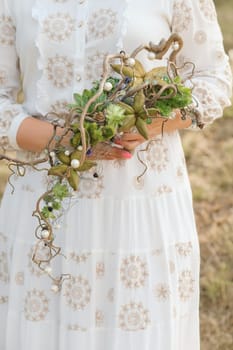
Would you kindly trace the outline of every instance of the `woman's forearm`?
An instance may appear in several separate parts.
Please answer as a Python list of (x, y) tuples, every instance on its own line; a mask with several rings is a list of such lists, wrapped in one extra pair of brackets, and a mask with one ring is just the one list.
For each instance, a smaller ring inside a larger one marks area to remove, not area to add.
[[(48, 122), (37, 119), (32, 117), (28, 117), (23, 121), (18, 130), (17, 135), (17, 143), (20, 148), (24, 150), (35, 152), (40, 152), (44, 150), (53, 136), (54, 129), (52, 124)], [(59, 126), (56, 130), (56, 135), (61, 135), (63, 131)]]

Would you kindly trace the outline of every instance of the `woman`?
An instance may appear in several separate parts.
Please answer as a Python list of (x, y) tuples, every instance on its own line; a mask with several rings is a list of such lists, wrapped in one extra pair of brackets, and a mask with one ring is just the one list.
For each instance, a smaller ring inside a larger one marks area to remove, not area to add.
[[(187, 116), (184, 120), (178, 110), (175, 118), (166, 122), (163, 137), (161, 137), (162, 119), (155, 120), (149, 128), (150, 137), (154, 140), (142, 155), (148, 169), (142, 180), (138, 183), (137, 178), (144, 168), (137, 158), (137, 151), (147, 147), (139, 135), (126, 132), (118, 142), (125, 148), (96, 149), (95, 156), (99, 161), (96, 169), (83, 175), (77, 196), (78, 200), (69, 211), (61, 227), (56, 229), (56, 239), (66, 258), (57, 258), (53, 268), (56, 274), (70, 273), (71, 278), (65, 282), (60, 293), (54, 295), (50, 288), (50, 280), (31, 262), (34, 240), (33, 234), (37, 223), (31, 216), (36, 200), (46, 187), (46, 175), (32, 171), (26, 177), (14, 179), (15, 194), (11, 197), (9, 185), (2, 201), (0, 221), (0, 292), (1, 349), (8, 350), (68, 349), (103, 350), (127, 349), (142, 350), (199, 350), (199, 327), (198, 310), (199, 288), (199, 248), (193, 213), (191, 192), (178, 130), (189, 127), (196, 122)], [(192, 81), (202, 124), (206, 125), (222, 115), (223, 107), (229, 105), (231, 80), (228, 60), (224, 52), (215, 10), (212, 0), (187, 0), (139, 1), (49, 0), (32, 1), (0, 0), (0, 78), (1, 142), (3, 146), (9, 145), (17, 150), (19, 157), (35, 158), (35, 152), (43, 151), (54, 130), (49, 121), (40, 119), (50, 111), (64, 113), (64, 107), (71, 99), (73, 92), (81, 91), (101, 75), (101, 64), (106, 53), (115, 53), (123, 49), (130, 52), (139, 45), (151, 41), (155, 43), (175, 32), (182, 36), (185, 44), (176, 63), (181, 66), (187, 61), (193, 62), (196, 68)], [(16, 101), (16, 96), (22, 76), (24, 102), (21, 106)], [(141, 58), (147, 68), (167, 63), (150, 61), (144, 53)], [(185, 78), (189, 67), (185, 65), (182, 73)], [(135, 150), (133, 157), (128, 151)], [(95, 171), (99, 177), (92, 177)]]

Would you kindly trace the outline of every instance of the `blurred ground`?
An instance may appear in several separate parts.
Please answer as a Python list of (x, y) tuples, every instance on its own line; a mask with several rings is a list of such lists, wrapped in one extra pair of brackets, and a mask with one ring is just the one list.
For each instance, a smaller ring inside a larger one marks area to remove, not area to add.
[[(193, 189), (195, 211), (200, 239), (202, 260), (201, 271), (201, 318), (202, 350), (233, 350), (233, 344), (233, 160), (233, 107), (225, 111), (224, 117), (215, 122), (211, 127), (201, 132), (184, 132), (182, 136), (191, 181)], [(233, 49), (233, 0), (216, 0), (219, 18), (224, 34), (226, 51)], [(6, 178), (6, 169), (0, 161), (0, 194), (4, 190)]]

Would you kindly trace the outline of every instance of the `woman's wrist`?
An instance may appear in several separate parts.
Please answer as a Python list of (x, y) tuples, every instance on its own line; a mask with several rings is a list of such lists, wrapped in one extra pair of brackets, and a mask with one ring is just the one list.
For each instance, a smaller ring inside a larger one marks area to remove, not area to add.
[[(34, 152), (40, 152), (44, 150), (48, 145), (51, 140), (51, 149), (56, 143), (56, 137), (62, 137), (64, 130), (60, 127), (56, 127), (56, 130), (54, 130), (54, 126), (50, 123), (46, 121), (40, 120), (30, 116), (24, 120), (21, 124), (18, 130), (16, 139), (19, 147), (24, 150)], [(64, 138), (64, 144), (69, 144), (70, 135), (65, 137)]]

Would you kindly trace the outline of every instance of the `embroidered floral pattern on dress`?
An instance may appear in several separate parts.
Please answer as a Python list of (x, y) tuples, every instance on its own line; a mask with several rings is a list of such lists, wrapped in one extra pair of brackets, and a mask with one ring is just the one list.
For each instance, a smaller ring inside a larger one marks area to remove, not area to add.
[(167, 169), (167, 165), (169, 160), (168, 157), (168, 150), (161, 141), (156, 140), (156, 141), (151, 141), (148, 149), (145, 153), (146, 160), (148, 167), (160, 173), (161, 172)]
[(192, 242), (179, 242), (178, 243), (177, 242), (175, 246), (177, 253), (181, 256), (186, 257), (191, 255), (193, 248)]
[(200, 45), (205, 43), (207, 39), (207, 33), (201, 30), (200, 30), (196, 32), (194, 36), (194, 39), (197, 44), (201, 44)]
[(96, 11), (90, 16), (88, 24), (88, 34), (89, 38), (100, 39), (101, 39), (105, 38), (109, 36), (113, 33), (118, 22), (117, 17), (117, 13), (113, 11), (110, 9), (101, 9)]
[(185, 0), (181, 1), (175, 1), (173, 9), (173, 14), (172, 31), (175, 32), (180, 33), (188, 30), (191, 23), (192, 23), (193, 17), (192, 11), (191, 7), (188, 6)]
[(72, 252), (68, 254), (69, 259), (70, 259), (77, 263), (77, 264), (86, 262), (91, 254), (92, 253), (86, 253), (78, 254), (74, 252)]
[(203, 109), (203, 114), (202, 121), (205, 123), (209, 123), (213, 121), (216, 117), (221, 115), (221, 109), (218, 103), (215, 98), (214, 94), (213, 93), (207, 84), (203, 82), (195, 82), (194, 88), (193, 91), (194, 94), (197, 98), (201, 105)]
[(128, 304), (126, 304), (121, 306), (121, 309), (119, 315), (119, 326), (122, 330), (129, 331), (137, 331), (146, 329), (149, 325), (150, 324), (149, 311), (145, 308), (141, 302), (137, 303), (136, 302), (132, 302)]
[(0, 44), (7, 46), (13, 46), (15, 42), (15, 28), (11, 17), (3, 15), (1, 15), (0, 18)]
[(205, 18), (206, 19), (210, 21), (215, 21), (217, 18), (216, 12), (214, 4), (212, 0), (198, 0), (199, 2), (200, 9), (203, 14)]
[(105, 273), (105, 266), (104, 262), (100, 261), (96, 263), (96, 277), (99, 278), (103, 278)]
[(89, 283), (88, 280), (87, 280), (80, 275), (76, 277), (72, 276), (67, 282), (65, 286), (64, 293), (64, 297), (65, 295), (67, 305), (73, 309), (74, 310), (78, 310), (83, 309), (89, 304), (91, 297), (91, 288)]
[(9, 276), (8, 275), (8, 265), (7, 256), (5, 252), (1, 252), (0, 255), (0, 281), (5, 282), (3, 283), (7, 283), (8, 281)]
[(64, 88), (70, 86), (72, 82), (74, 75), (74, 66), (73, 62), (68, 59), (68, 57), (56, 55), (57, 56), (48, 58), (48, 63), (46, 69), (48, 78), (56, 88)]
[(87, 57), (87, 63), (85, 68), (86, 74), (86, 79), (93, 81), (100, 79), (100, 78), (103, 73), (103, 63), (104, 59), (107, 54), (108, 53), (96, 51), (96, 53), (92, 55)]
[(22, 271), (18, 272), (17, 272), (15, 276), (15, 283), (20, 286), (24, 285), (24, 272), (20, 272)]
[(191, 297), (194, 292), (194, 285), (195, 281), (192, 276), (192, 272), (189, 270), (185, 270), (181, 272), (179, 279), (179, 288), (178, 288), (180, 300), (186, 302)]
[(96, 320), (96, 327), (103, 327), (104, 323), (104, 314), (102, 310), (96, 310), (95, 318)]
[(45, 320), (46, 317), (49, 311), (49, 300), (46, 296), (44, 291), (35, 289), (32, 290), (27, 292), (24, 302), (24, 315), (27, 320), (36, 322), (40, 321)]
[(121, 280), (127, 289), (128, 288), (138, 288), (144, 286), (147, 278), (148, 276), (148, 269), (146, 261), (141, 258), (141, 257), (133, 255), (126, 257), (122, 260), (120, 268), (120, 276)]
[(160, 283), (155, 286), (153, 291), (154, 293), (155, 298), (159, 301), (167, 301), (169, 299), (170, 295), (170, 290), (169, 286), (165, 283)]
[(0, 115), (0, 135), (3, 130), (8, 130), (12, 121), (13, 118), (19, 113), (17, 109), (11, 108), (13, 109), (7, 109), (3, 110), (3, 111)]
[(43, 29), (44, 33), (48, 36), (50, 40), (54, 41), (61, 42), (68, 39), (71, 35), (74, 30), (75, 32), (75, 27), (76, 23), (75, 19), (71, 17), (68, 13), (57, 13), (49, 16), (44, 20), (43, 25)]
[(123, 159), (117, 159), (113, 161), (113, 164), (114, 168), (118, 168), (116, 169), (122, 168), (126, 166), (126, 163), (127, 161)]
[(64, 115), (68, 114), (69, 110), (67, 106), (69, 102), (65, 100), (60, 100), (58, 101), (57, 101), (53, 104), (51, 105), (50, 110), (50, 111), (60, 115), (61, 118), (61, 114), (65, 114)]
[(163, 185), (159, 186), (155, 191), (154, 194), (156, 196), (160, 196), (164, 194), (172, 193), (173, 191), (171, 187), (167, 185)]

